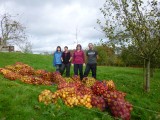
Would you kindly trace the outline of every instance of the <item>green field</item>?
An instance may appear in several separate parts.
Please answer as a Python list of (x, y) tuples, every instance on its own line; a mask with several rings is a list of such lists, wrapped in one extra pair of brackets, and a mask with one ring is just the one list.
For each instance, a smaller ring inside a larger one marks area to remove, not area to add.
[[(109, 112), (100, 112), (99, 110), (93, 109), (89, 110), (83, 107), (78, 107), (70, 108), (66, 106), (60, 100), (59, 102), (60, 108), (53, 104), (47, 106), (42, 103), (38, 103), (38, 96), (42, 90), (47, 89), (54, 91), (56, 90), (56, 86), (43, 86), (31, 85), (23, 83), (19, 81), (11, 81), (6, 79), (0, 74), (0, 120), (114, 120), (114, 119)], [(151, 88), (150, 93), (145, 93), (143, 90), (143, 69), (139, 68), (117, 67), (103, 66), (99, 66), (97, 72), (97, 80), (110, 80), (112, 79), (115, 83), (118, 90), (122, 91), (127, 93), (126, 99), (133, 104), (133, 110), (131, 114), (131, 120), (160, 120), (160, 69), (156, 69), (156, 71), (153, 78), (151, 78)], [(16, 53), (0, 53), (0, 67), (4, 67), (4, 66), (13, 64), (16, 62), (22, 62), (28, 64), (36, 69), (44, 69), (48, 71), (55, 71), (52, 65), (52, 56), (46, 55), (39, 55)], [(73, 68), (71, 68), (71, 73), (73, 76)]]

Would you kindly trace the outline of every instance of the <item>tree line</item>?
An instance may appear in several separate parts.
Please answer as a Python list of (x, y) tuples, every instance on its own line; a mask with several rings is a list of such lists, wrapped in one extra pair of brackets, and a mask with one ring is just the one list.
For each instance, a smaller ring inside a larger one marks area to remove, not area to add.
[[(95, 44), (95, 48), (98, 52), (99, 57), (97, 61), (98, 65), (103, 66), (114, 66), (131, 67), (136, 67), (143, 68), (146, 63), (145, 64), (144, 59), (143, 59), (135, 54), (131, 54), (133, 53), (135, 48), (134, 47), (136, 46), (120, 47), (113, 47), (109, 45), (105, 45), (102, 43), (97, 43), (99, 44)], [(159, 48), (155, 54), (156, 57), (153, 57), (151, 60), (151, 68), (160, 68), (160, 55), (157, 53), (160, 53), (160, 49)]]

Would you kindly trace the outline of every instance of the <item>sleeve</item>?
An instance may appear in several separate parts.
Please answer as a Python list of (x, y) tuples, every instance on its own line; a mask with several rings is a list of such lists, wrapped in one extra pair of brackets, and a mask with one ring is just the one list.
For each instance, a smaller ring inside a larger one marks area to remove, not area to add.
[(56, 57), (54, 52), (53, 62), (53, 66), (56, 66), (56, 58), (54, 57)]
[(97, 57), (98, 54), (98, 53), (99, 52), (95, 51)]
[(64, 54), (62, 51), (61, 57), (62, 61), (64, 58), (64, 56), (63, 58)]
[(86, 56), (88, 56), (88, 51), (86, 51)]
[(70, 59), (74, 58), (73, 57), (71, 52), (68, 54), (70, 55)]
[(75, 56), (75, 52), (73, 52), (72, 58), (72, 62), (74, 65)]
[(84, 50), (82, 53), (83, 63), (85, 63), (85, 57)]
[(73, 57), (71, 52), (69, 52), (70, 56), (70, 58)]

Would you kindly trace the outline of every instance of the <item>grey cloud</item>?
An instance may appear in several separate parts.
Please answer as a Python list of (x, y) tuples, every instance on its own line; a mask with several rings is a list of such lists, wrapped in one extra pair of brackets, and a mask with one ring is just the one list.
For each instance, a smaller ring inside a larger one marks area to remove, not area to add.
[(94, 27), (99, 27), (96, 22), (96, 20), (100, 17), (101, 17), (99, 9), (103, 4), (105, 0), (94, 0), (96, 1), (90, 0), (48, 0), (42, 1), (36, 0), (30, 1), (32, 0), (0, 0), (0, 10), (4, 5), (5, 7), (9, 13), (15, 14), (19, 13), (22, 22), (27, 28), (27, 32), (31, 37), (27, 38), (32, 42), (33, 46), (33, 50), (37, 51), (38, 50), (49, 50), (51, 51), (55, 49), (58, 45), (62, 46), (62, 47), (66, 45), (70, 48), (75, 48), (76, 42), (76, 38), (75, 34), (76, 32), (76, 28), (78, 28), (78, 42), (80, 43), (86, 48), (88, 44), (88, 42), (95, 42), (99, 41), (100, 38), (104, 38), (104, 35), (98, 31), (95, 30)]

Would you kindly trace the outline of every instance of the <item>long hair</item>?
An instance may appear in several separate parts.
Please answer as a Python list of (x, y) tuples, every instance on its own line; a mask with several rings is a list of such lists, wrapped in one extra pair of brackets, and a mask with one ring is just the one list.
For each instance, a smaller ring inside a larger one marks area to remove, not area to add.
[(77, 51), (78, 49), (78, 45), (80, 48), (80, 50), (82, 50), (82, 46), (79, 44), (77, 44), (76, 49)]
[(59, 46), (57, 46), (56, 50), (57, 52), (59, 47), (61, 52), (61, 47)]

